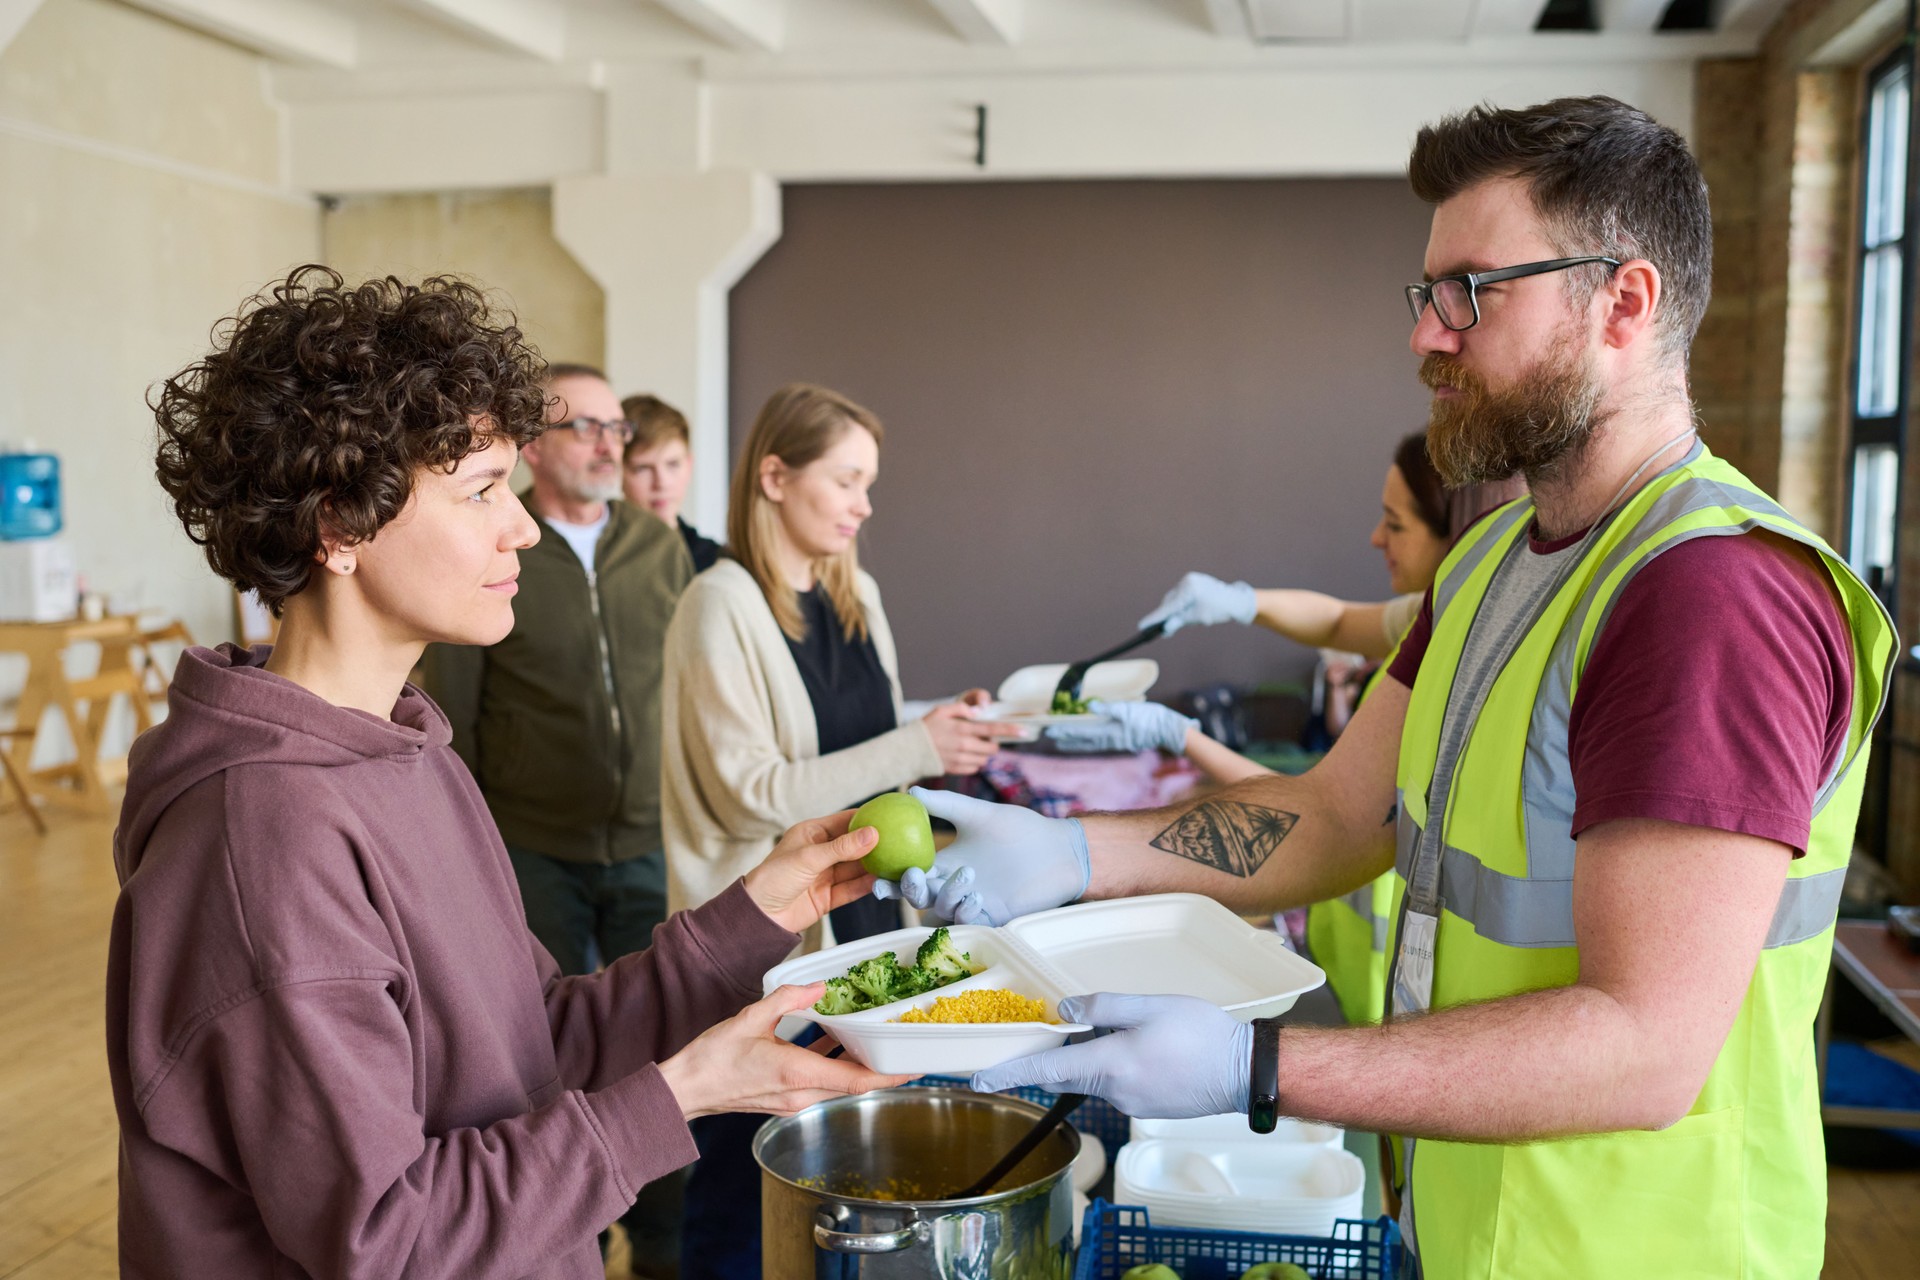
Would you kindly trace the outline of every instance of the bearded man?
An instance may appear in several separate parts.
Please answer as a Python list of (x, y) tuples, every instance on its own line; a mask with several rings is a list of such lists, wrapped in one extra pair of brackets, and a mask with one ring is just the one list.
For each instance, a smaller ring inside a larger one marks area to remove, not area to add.
[[(452, 745), (471, 770), (504, 839), (524, 901), (528, 925), (567, 975), (581, 974), (648, 947), (654, 929), (668, 914), (660, 810), (660, 707), (666, 628), (694, 568), (676, 530), (622, 500), (621, 456), (634, 431), (601, 371), (584, 365), (555, 364), (546, 371), (547, 429), (520, 452), (534, 480), (524, 499), (539, 528), (539, 542), (521, 552), (513, 631), (490, 648), (432, 645), (423, 660), (423, 685), (452, 721)], [(622, 1220), (631, 1241), (635, 1273), (647, 1277), (677, 1274), (681, 1179), (675, 1175), (648, 1186)]]
[(1822, 1267), (1826, 1186), (1812, 1037), (1867, 759), (1898, 643), (1883, 607), (1840, 557), (1695, 437), (1687, 354), (1709, 297), (1711, 240), (1706, 184), (1680, 137), (1625, 103), (1585, 97), (1516, 110), (1477, 108), (1421, 131), (1408, 166), (1415, 192), (1435, 207), (1422, 282), (1407, 287), (1422, 378), (1434, 393), (1428, 448), (1454, 485), (1524, 472), (1531, 495), (1496, 510), (1460, 538), (1385, 680), (1320, 765), (1302, 777), (1261, 777), (1163, 811), (1064, 820), (930, 792), (927, 807), (959, 829), (932, 869), (887, 888), (947, 919), (996, 923), (1079, 898), (1189, 890), (1258, 913), (1339, 896), (1392, 868), (1397, 874), (1389, 1017), (1382, 1026), (1327, 1029), (1238, 1022), (1212, 1004), (1184, 997), (1098, 994), (1062, 1002), (1062, 1017), (1118, 1031), (979, 1073), (976, 1089), (1029, 1085), (1102, 1095), (1136, 1117), (1244, 1112), (1258, 1129), (1280, 1114), (1403, 1136), (1396, 1169), (1405, 1237), (1427, 1277), (1809, 1277)]

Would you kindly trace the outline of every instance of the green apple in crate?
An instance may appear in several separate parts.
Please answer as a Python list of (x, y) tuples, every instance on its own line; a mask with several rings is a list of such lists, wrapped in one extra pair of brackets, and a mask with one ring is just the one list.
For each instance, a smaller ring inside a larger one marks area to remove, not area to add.
[(1307, 1271), (1296, 1264), (1287, 1262), (1273, 1262), (1256, 1265), (1242, 1274), (1241, 1280), (1312, 1280)]
[(1177, 1272), (1165, 1265), (1156, 1263), (1134, 1266), (1122, 1274), (1121, 1280), (1181, 1280)]
[(935, 852), (930, 817), (925, 806), (914, 796), (901, 792), (890, 792), (874, 798), (859, 807), (849, 824), (849, 831), (873, 827), (879, 834), (878, 844), (861, 859), (863, 868), (878, 878), (897, 881), (908, 868), (932, 869)]

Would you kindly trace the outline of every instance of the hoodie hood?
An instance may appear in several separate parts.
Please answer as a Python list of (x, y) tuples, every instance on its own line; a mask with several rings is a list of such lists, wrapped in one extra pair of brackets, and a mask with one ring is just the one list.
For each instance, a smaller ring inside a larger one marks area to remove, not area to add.
[(122, 882), (132, 873), (151, 831), (174, 799), (204, 780), (238, 764), (277, 764), (339, 769), (378, 759), (419, 759), (431, 748), (447, 746), (451, 738), (450, 724), (437, 706), (414, 685), (405, 685), (389, 720), (339, 706), (264, 668), (272, 646), (248, 649), (229, 644), (216, 649), (192, 648), (182, 654), (169, 689), (167, 719), (135, 741), (130, 751), (128, 781), (115, 842), (116, 862)]

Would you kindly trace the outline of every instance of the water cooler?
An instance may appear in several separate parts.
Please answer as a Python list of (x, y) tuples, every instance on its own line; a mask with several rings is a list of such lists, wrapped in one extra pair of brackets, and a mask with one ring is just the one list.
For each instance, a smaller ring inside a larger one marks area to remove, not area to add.
[(72, 550), (59, 535), (62, 525), (59, 459), (52, 454), (10, 451), (0, 445), (0, 622), (49, 622), (72, 618), (76, 611), (78, 583)]

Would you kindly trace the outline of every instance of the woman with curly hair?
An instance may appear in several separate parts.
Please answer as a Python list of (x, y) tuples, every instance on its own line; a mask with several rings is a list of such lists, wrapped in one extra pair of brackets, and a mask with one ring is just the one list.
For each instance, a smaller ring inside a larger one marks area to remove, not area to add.
[(159, 480), (215, 571), (283, 616), (276, 647), (195, 649), (182, 657), (163, 724), (136, 742), (114, 853), (122, 885), (111, 932), (108, 993), (109, 1060), (121, 1130), (120, 1253), (125, 1276), (600, 1277), (596, 1234), (630, 1205), (640, 1186), (694, 1159), (687, 1118), (748, 1109), (787, 1114), (819, 1100), (899, 1082), (777, 1039), (777, 1018), (818, 998), (818, 988), (785, 989), (753, 1005), (760, 979), (828, 909), (864, 895), (871, 881), (855, 863), (873, 837), (846, 831), (847, 814), (799, 824), (722, 896), (661, 926), (653, 947), (591, 976), (564, 978), (526, 929), (509, 859), (438, 708), (405, 679), (426, 643), (491, 644), (510, 630), (518, 553), (538, 536), (506, 477), (545, 419), (539, 359), (474, 286), (447, 278), (347, 286), (330, 269), (304, 266), (221, 326), (213, 352), (166, 382), (156, 396)]

